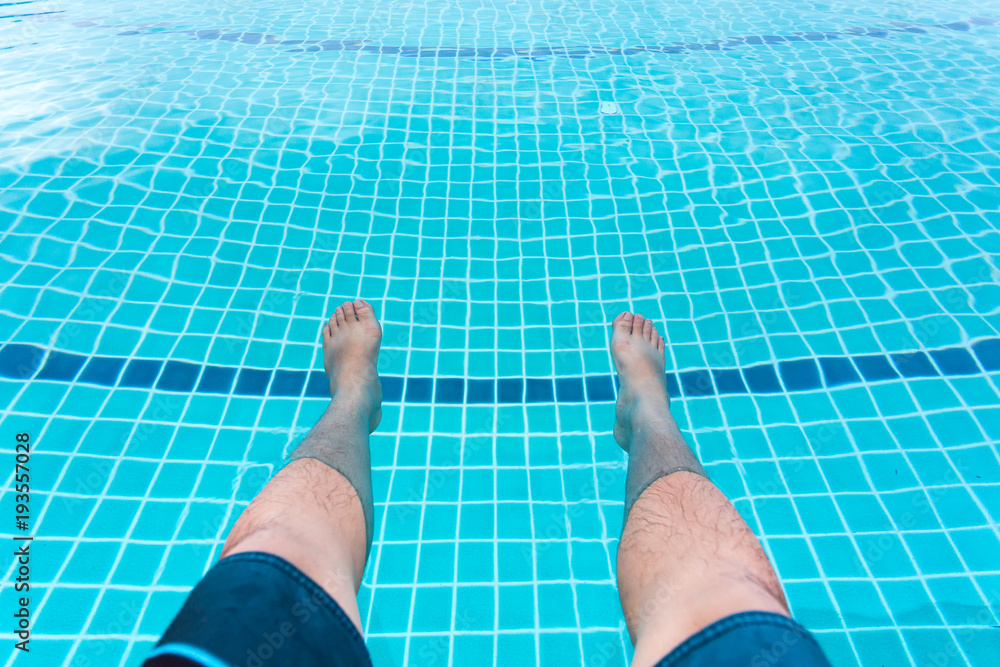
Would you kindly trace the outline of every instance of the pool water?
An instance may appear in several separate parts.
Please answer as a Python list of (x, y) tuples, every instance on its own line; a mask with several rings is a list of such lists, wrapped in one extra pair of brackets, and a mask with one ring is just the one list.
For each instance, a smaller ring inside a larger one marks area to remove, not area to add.
[[(13, 649), (13, 627), (0, 627), (7, 665), (138, 665), (218, 552), (230, 526), (325, 408), (318, 327), (343, 299), (369, 298), (383, 322), (383, 420), (371, 441), (377, 531), (359, 602), (375, 665), (627, 666), (632, 650), (615, 591), (615, 558), (623, 511), (625, 457), (611, 437), (615, 389), (607, 323), (626, 307), (652, 317), (665, 335), (673, 412), (711, 475), (755, 530), (780, 573), (795, 617), (812, 629), (836, 665), (988, 665), (1000, 654), (1000, 115), (1000, 11), (990, 2), (834, 2), (825, 4), (526, 0), (158, 3), (47, 1), (0, 4), (0, 396), (4, 518), (14, 515), (14, 433), (31, 432), (33, 634), (30, 656)], [(2, 613), (15, 606), (13, 560), (3, 562)]]

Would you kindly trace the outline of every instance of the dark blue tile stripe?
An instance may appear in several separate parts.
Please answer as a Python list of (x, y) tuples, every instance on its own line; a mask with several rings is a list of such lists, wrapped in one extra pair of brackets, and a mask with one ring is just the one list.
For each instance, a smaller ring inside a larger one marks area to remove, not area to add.
[[(10, 342), (0, 348), (0, 377), (23, 380), (44, 380), (167, 391), (265, 397), (320, 398), (329, 397), (329, 382), (323, 371), (257, 369), (198, 364), (184, 361), (91, 356), (48, 350), (38, 346)], [(809, 358), (753, 365), (744, 368), (700, 369), (666, 373), (667, 392), (673, 397), (692, 397), (735, 394), (795, 392), (904, 378), (965, 376), (1000, 371), (1000, 338), (975, 341), (971, 346), (878, 355)], [(400, 402), (454, 404), (603, 402), (615, 400), (618, 379), (611, 375), (592, 375), (583, 377), (482, 379), (382, 376), (383, 400), (390, 403)]]
[(294, 397), (300, 397), (306, 384), (309, 374), (307, 371), (299, 371), (277, 370), (274, 374), (271, 387), (271, 395), (275, 396)]
[(19, 344), (7, 344), (0, 351), (0, 376), (15, 379), (27, 379), (33, 377), (39, 368), (44, 357), (44, 350), (34, 346)]
[(616, 395), (614, 382), (611, 376), (586, 376), (584, 381), (588, 401), (595, 402), (615, 400)]
[(724, 394), (747, 393), (747, 388), (739, 369), (714, 369), (712, 373), (717, 389), (720, 394)]
[(709, 372), (704, 370), (695, 370), (680, 373), (681, 390), (684, 396), (705, 396), (716, 394)]
[(82, 368), (86, 360), (83, 356), (54, 351), (49, 354), (44, 367), (42, 367), (35, 377), (39, 379), (46, 379), (70, 381), (74, 379)]
[(197, 391), (204, 393), (229, 393), (236, 375), (237, 369), (228, 367), (212, 366), (206, 366), (203, 372)]
[(149, 388), (153, 386), (164, 362), (158, 360), (142, 359), (133, 359), (128, 364), (119, 381), (120, 386), (136, 388)]
[(167, 362), (157, 385), (157, 389), (170, 391), (189, 392), (195, 387), (201, 368), (198, 364), (171, 360)]
[(432, 402), (431, 396), (434, 378), (426, 377), (407, 377), (405, 385), (405, 402), (419, 402), (428, 403)]
[(463, 378), (437, 378), (436, 383), (435, 402), (442, 403), (461, 404), (464, 400), (465, 383)]
[(627, 57), (642, 53), (677, 55), (707, 51), (724, 52), (743, 47), (772, 46), (803, 42), (825, 42), (856, 38), (890, 39), (896, 34), (928, 34), (932, 29), (969, 32), (976, 27), (996, 25), (999, 19), (987, 17), (972, 17), (967, 20), (935, 24), (907, 23), (896, 21), (878, 26), (854, 26), (839, 30), (813, 31), (803, 30), (785, 34), (746, 35), (701, 42), (673, 42), (665, 44), (639, 44), (622, 47), (610, 47), (601, 45), (551, 46), (542, 44), (526, 47), (483, 46), (476, 47), (399, 45), (378, 44), (362, 39), (282, 39), (275, 35), (259, 32), (238, 32), (219, 29), (194, 29), (160, 23), (153, 26), (136, 24), (102, 24), (91, 20), (77, 21), (72, 24), (78, 27), (116, 29), (119, 36), (131, 36), (154, 32), (158, 34), (186, 34), (197, 40), (221, 41), (246, 45), (279, 47), (290, 53), (308, 53), (354, 51), (378, 55), (390, 55), (407, 58), (494, 60), (513, 58), (528, 58), (534, 60), (550, 58), (582, 59), (602, 56)]
[[(78, 381), (94, 384), (109, 386), (115, 385), (121, 372), (125, 365), (126, 360), (121, 358), (105, 357), (94, 357), (87, 364)], [(212, 369), (206, 368), (206, 374)]]
[(848, 358), (844, 357), (823, 357), (818, 360), (820, 365), (825, 383), (827, 387), (833, 387), (845, 384), (853, 384), (861, 381), (858, 371)]
[(796, 360), (778, 362), (778, 366), (783, 384), (788, 391), (808, 390), (822, 386), (817, 365), (814, 359), (800, 359)]

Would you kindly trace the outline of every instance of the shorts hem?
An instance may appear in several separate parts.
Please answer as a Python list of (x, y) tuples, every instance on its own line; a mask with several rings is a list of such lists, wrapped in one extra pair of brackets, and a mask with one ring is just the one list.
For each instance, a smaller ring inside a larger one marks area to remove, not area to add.
[(689, 657), (696, 651), (705, 647), (723, 635), (743, 627), (768, 625), (794, 632), (796, 636), (809, 642), (821, 651), (819, 645), (806, 628), (789, 617), (772, 612), (751, 611), (732, 614), (712, 623), (688, 638), (655, 664), (655, 667), (669, 667)]
[(269, 552), (257, 551), (250, 551), (237, 553), (219, 560), (214, 567), (218, 568), (228, 563), (234, 564), (244, 561), (256, 562), (271, 566), (289, 576), (306, 589), (319, 603), (323, 604), (348, 632), (352, 639), (367, 650), (364, 640), (357, 627), (331, 595), (310, 577), (288, 560)]

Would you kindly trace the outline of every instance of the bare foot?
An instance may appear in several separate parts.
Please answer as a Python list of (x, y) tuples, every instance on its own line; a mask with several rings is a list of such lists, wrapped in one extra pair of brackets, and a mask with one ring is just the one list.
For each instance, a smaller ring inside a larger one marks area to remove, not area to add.
[(633, 431), (638, 425), (646, 425), (669, 419), (669, 397), (666, 390), (665, 371), (664, 341), (651, 321), (638, 314), (634, 315), (626, 311), (617, 316), (612, 323), (611, 355), (621, 383), (616, 408), (616, 422), (614, 428), (614, 436), (619, 445), (626, 451)]
[(335, 313), (323, 327), (324, 367), (330, 381), (331, 398), (358, 402), (358, 407), (370, 412), (370, 432), (376, 428), (381, 418), (381, 387), (376, 367), (382, 331), (371, 304), (361, 299), (353, 302), (345, 301), (343, 305), (336, 308)]

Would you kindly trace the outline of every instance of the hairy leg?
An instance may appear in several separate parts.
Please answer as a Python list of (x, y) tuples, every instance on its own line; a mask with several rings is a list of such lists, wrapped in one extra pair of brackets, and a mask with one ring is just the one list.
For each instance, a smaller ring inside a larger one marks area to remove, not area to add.
[(223, 546), (222, 557), (251, 550), (272, 553), (291, 562), (327, 591), (361, 630), (360, 614), (356, 598), (374, 533), (369, 444), (369, 433), (379, 424), (381, 392), (375, 365), (382, 332), (370, 304), (361, 300), (343, 304), (323, 327), (323, 341), (326, 372), (330, 379), (332, 400), (323, 416), (293, 453), (291, 462), (275, 475), (239, 518)]
[(664, 342), (649, 320), (625, 312), (613, 322), (612, 355), (622, 383), (616, 411), (615, 438), (630, 455), (626, 485), (626, 516), (618, 553), (618, 582), (622, 608), (635, 649), (633, 666), (647, 667), (656, 663), (693, 633), (730, 614), (755, 610), (788, 614), (787, 605), (779, 581), (755, 536), (726, 497), (708, 479), (700, 463), (685, 442), (670, 412), (664, 374)]

